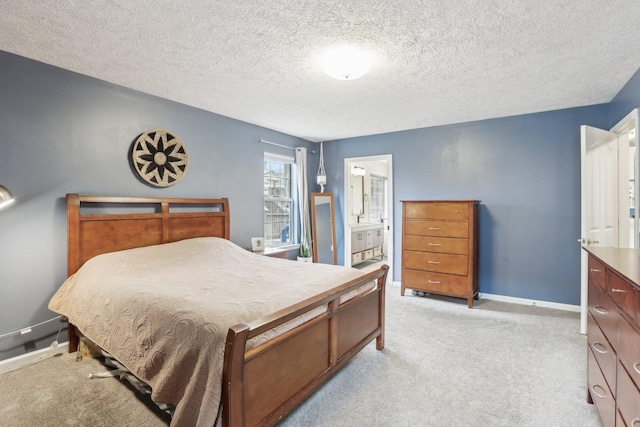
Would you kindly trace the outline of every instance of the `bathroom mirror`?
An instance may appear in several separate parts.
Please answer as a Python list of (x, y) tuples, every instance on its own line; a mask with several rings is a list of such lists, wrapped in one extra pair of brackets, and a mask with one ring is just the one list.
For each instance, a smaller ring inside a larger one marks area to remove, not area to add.
[(351, 175), (351, 189), (352, 203), (351, 202), (352, 209), (351, 215), (364, 215), (364, 176), (360, 175)]
[(331, 264), (337, 264), (335, 225), (334, 208), (334, 201), (332, 193), (311, 193), (312, 234), (313, 248), (313, 262)]

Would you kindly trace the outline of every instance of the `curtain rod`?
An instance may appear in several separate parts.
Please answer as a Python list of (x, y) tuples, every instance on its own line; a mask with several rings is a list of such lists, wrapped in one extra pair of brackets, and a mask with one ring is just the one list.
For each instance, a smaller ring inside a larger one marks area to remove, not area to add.
[[(260, 139), (259, 142), (261, 143), (268, 144), (292, 150), (295, 150), (295, 148), (272, 142), (262, 139)], [(308, 150), (312, 153), (315, 154), (316, 152), (312, 150)]]

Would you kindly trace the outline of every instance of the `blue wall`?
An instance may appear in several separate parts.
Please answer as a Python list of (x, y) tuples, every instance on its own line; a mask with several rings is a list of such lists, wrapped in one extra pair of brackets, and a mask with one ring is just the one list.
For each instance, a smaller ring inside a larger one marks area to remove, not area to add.
[[(0, 335), (50, 318), (54, 315), (46, 308), (49, 299), (66, 276), (66, 228), (64, 195), (69, 192), (140, 196), (230, 197), (232, 217), (231, 240), (248, 248), (251, 236), (262, 236), (262, 164), (264, 151), (292, 156), (292, 151), (257, 143), (262, 138), (290, 146), (304, 146), (318, 151), (314, 144), (277, 132), (134, 91), (0, 51), (0, 184), (9, 187), (19, 199), (15, 205), (0, 213)], [(585, 124), (608, 128), (640, 103), (640, 78), (637, 74), (610, 104), (334, 141), (325, 144), (325, 162), (328, 178), (328, 190), (336, 194), (338, 237), (342, 236), (343, 180), (344, 158), (393, 153), (396, 267), (400, 266), (401, 231), (401, 199), (481, 199), (480, 286), (481, 292), (579, 305), (579, 233), (580, 157), (579, 126)], [(130, 144), (141, 132), (156, 128), (170, 129), (184, 141), (190, 160), (188, 172), (178, 184), (166, 189), (153, 189), (139, 182), (131, 172), (127, 158)], [(0, 339), (0, 360), (49, 345), (57, 331), (57, 324), (48, 324), (29, 334)], [(317, 154), (309, 156), (309, 174), (314, 176), (318, 163)], [(400, 280), (400, 271), (396, 268), (394, 280)], [(318, 190), (311, 179), (310, 191)], [(339, 241), (340, 260), (344, 249)]]
[[(580, 235), (580, 125), (585, 124), (609, 129), (609, 105), (594, 106), (392, 133), (333, 141), (325, 144), (325, 165), (328, 176), (328, 190), (336, 193), (336, 205), (341, 209), (344, 204), (343, 173), (344, 158), (386, 154), (393, 155), (395, 271), (393, 280), (400, 281), (402, 200), (431, 199), (476, 199), (482, 202), (480, 212), (480, 291), (486, 293), (578, 305), (580, 301), (580, 247), (577, 241)], [(343, 235), (344, 224), (339, 219), (337, 235)], [(339, 258), (343, 260), (344, 246), (341, 242)]]
[[(259, 143), (260, 138), (290, 146), (305, 146), (315, 150), (315, 144), (284, 134), (127, 89), (0, 51), (0, 183), (10, 189), (17, 198), (17, 203), (0, 212), (0, 335), (52, 318), (54, 314), (47, 309), (48, 300), (66, 277), (66, 226), (64, 198), (66, 193), (141, 196), (229, 197), (231, 213), (231, 240), (244, 247), (250, 247), (250, 236), (263, 236), (263, 155), (265, 151), (292, 156), (293, 151)], [(159, 189), (147, 186), (136, 179), (129, 166), (128, 155), (130, 144), (141, 132), (155, 128), (169, 129), (181, 138), (189, 154), (189, 165), (185, 177), (171, 188)], [(0, 360), (49, 345), (58, 329), (57, 323), (49, 323), (24, 336), (18, 335), (0, 339)], [(318, 166), (318, 155), (310, 155), (309, 164)]]
[(615, 97), (610, 104), (610, 119), (609, 128), (613, 127), (616, 124), (634, 109), (640, 107), (640, 68)]

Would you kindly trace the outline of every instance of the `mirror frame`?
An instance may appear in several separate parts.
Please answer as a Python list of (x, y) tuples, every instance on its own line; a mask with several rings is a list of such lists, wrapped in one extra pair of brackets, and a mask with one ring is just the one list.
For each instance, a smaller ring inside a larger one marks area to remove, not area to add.
[(317, 218), (316, 217), (316, 206), (315, 199), (321, 197), (329, 197), (330, 201), (331, 229), (332, 237), (331, 235), (333, 258), (333, 264), (336, 265), (337, 261), (336, 232), (335, 225), (335, 210), (333, 193), (326, 192), (322, 193), (315, 192), (311, 194), (311, 205), (312, 227), (312, 232), (313, 262), (318, 263), (318, 247), (316, 235), (315, 236)]

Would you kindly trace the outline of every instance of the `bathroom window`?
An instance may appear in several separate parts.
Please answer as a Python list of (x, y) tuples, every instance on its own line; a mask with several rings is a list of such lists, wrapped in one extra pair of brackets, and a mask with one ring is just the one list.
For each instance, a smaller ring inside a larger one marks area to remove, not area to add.
[(370, 222), (382, 222), (381, 220), (387, 218), (386, 209), (386, 202), (387, 182), (386, 178), (373, 175), (370, 175)]

